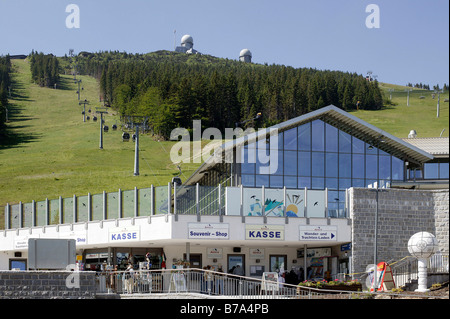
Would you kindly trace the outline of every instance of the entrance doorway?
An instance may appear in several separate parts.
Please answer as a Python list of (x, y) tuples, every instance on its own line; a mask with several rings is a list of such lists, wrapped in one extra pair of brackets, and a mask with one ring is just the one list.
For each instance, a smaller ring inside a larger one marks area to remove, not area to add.
[(227, 272), (233, 274), (243, 276), (245, 276), (245, 255), (241, 254), (229, 254), (227, 260), (228, 258)]
[[(190, 261), (189, 259), (190, 264), (190, 268), (195, 268), (202, 269), (202, 254), (196, 254), (190, 253), (190, 257), (189, 255)], [(187, 258), (186, 254), (184, 252), (184, 256), (183, 257), (185, 261)]]
[(270, 272), (281, 272), (281, 270), (282, 268), (284, 272), (285, 271), (287, 270), (287, 255), (270, 255)]

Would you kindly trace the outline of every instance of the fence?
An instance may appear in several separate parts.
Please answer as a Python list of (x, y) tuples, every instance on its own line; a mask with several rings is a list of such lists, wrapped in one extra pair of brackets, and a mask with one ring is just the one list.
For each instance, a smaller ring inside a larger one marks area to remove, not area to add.
[[(294, 285), (270, 281), (265, 281), (261, 279), (228, 274), (208, 270), (196, 269), (175, 269), (171, 270), (141, 270), (130, 272), (109, 272), (99, 273), (97, 277), (98, 281), (98, 293), (105, 293), (130, 294), (149, 294), (194, 293), (202, 294), (219, 297), (249, 299), (267, 298), (284, 299), (306, 299), (319, 298), (330, 291), (320, 290), (307, 287), (301, 287)], [(347, 299), (351, 297), (351, 293), (343, 291), (337, 293)], [(336, 295), (336, 291), (330, 292)]]
[[(418, 260), (413, 257), (408, 257), (399, 262), (391, 267), (393, 273), (394, 281), (397, 287), (402, 287), (407, 285), (418, 279)], [(438, 253), (428, 259), (427, 272), (429, 274), (449, 274), (449, 256)]]
[(167, 185), (147, 188), (113, 192), (81, 196), (74, 195), (68, 198), (48, 199), (11, 205), (7, 204), (5, 210), (5, 228), (9, 229), (74, 223), (164, 214), (203, 215), (231, 215), (254, 216), (291, 217), (347, 218), (347, 195), (345, 191), (338, 199), (332, 191), (329, 199), (328, 189), (321, 190), (274, 188), (224, 187), (202, 186), (198, 185), (178, 187), (169, 183)]

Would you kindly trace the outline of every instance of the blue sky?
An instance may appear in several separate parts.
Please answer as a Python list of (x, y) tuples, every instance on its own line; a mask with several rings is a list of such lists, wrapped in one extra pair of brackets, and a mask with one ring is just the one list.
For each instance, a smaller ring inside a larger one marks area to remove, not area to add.
[[(183, 34), (190, 34), (194, 39), (194, 48), (203, 53), (230, 59), (238, 59), (240, 49), (247, 48), (253, 52), (253, 62), (353, 72), (365, 75), (369, 69), (377, 76), (379, 81), (404, 85), (409, 82), (416, 83), (420, 82), (432, 85), (449, 83), (449, 0), (309, 0), (230, 0), (226, 1), (206, 0), (107, 0), (0, 0), (0, 54), (28, 54), (32, 49), (61, 56), (73, 48), (76, 52), (117, 50), (132, 53), (145, 53), (163, 49), (173, 50), (175, 29), (177, 46)], [(80, 28), (66, 28), (66, 6), (70, 4), (76, 4), (80, 10)], [(366, 13), (366, 8), (371, 3), (379, 6), (380, 28), (367, 28), (366, 19), (371, 13)]]

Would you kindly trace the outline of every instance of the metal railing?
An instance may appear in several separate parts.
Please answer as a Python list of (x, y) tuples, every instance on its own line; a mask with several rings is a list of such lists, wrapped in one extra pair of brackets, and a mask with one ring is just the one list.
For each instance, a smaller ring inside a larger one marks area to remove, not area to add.
[[(418, 260), (415, 258), (410, 256), (395, 264), (393, 264), (391, 268), (393, 273), (394, 281), (397, 287), (402, 287), (407, 285), (418, 279)], [(428, 259), (427, 272), (429, 274), (449, 274), (449, 256), (438, 253)]]
[(153, 270), (121, 271), (122, 272), (105, 272), (97, 274), (98, 292), (103, 293), (130, 294), (170, 294), (191, 293), (204, 294), (210, 297), (216, 297), (250, 299), (268, 298), (281, 299), (312, 299), (323, 298), (325, 294), (328, 298), (347, 299), (352, 297), (355, 292), (343, 291), (332, 291), (276, 282), (267, 281), (257, 278), (233, 275), (214, 271), (189, 268), (191, 269)]

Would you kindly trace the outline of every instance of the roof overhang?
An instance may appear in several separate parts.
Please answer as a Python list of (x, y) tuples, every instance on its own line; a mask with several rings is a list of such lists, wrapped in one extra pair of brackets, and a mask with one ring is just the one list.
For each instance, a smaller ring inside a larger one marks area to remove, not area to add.
[(382, 130), (333, 105), (328, 106), (311, 112), (270, 127), (246, 135), (224, 143), (216, 150), (214, 155), (209, 158), (189, 177), (185, 184), (192, 184), (200, 180), (204, 173), (218, 163), (217, 158), (222, 159), (234, 149), (256, 141), (287, 130), (294, 127), (319, 119), (372, 145), (392, 155), (407, 161), (420, 164), (434, 159), (433, 155)]

